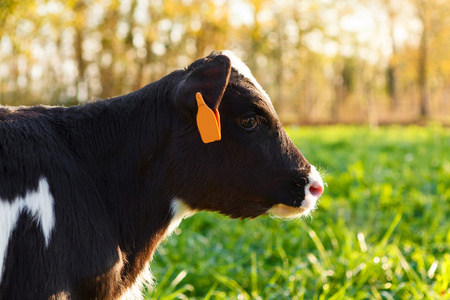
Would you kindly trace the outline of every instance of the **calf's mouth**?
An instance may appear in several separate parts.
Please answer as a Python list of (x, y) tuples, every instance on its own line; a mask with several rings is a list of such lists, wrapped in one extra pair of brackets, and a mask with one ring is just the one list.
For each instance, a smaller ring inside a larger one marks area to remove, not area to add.
[(271, 207), (267, 212), (277, 217), (286, 218), (295, 218), (307, 215), (317, 207), (317, 202), (323, 192), (324, 188), (323, 181), (319, 173), (314, 166), (311, 166), (311, 170), (306, 178), (304, 176), (302, 180), (306, 180), (306, 185), (304, 185), (304, 190), (298, 190), (289, 197), (284, 197), (280, 199), (279, 203)]

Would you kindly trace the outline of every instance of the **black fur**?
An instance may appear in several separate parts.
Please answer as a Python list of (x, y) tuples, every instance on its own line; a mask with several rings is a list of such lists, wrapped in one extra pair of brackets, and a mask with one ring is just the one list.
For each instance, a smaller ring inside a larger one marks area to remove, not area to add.
[[(47, 178), (54, 201), (55, 224), (49, 245), (45, 247), (42, 230), (27, 211), (22, 212), (9, 241), (0, 289), (0, 299), (47, 299), (51, 297), (77, 299), (112, 299), (120, 297), (134, 282), (139, 273), (145, 268), (172, 219), (171, 203), (174, 198), (180, 199), (192, 209), (215, 211), (237, 218), (255, 217), (266, 213), (274, 204), (281, 203), (297, 207), (301, 205), (310, 166), (285, 133), (271, 105), (250, 81), (231, 68), (229, 58), (214, 51), (210, 56), (195, 62), (185, 70), (177, 71), (128, 95), (68, 108), (39, 106), (28, 108), (0, 107), (0, 199), (9, 203), (36, 189), (41, 178)], [(203, 145), (195, 123), (196, 105), (194, 93), (201, 91), (208, 105), (221, 111), (222, 141)], [(240, 128), (240, 118), (251, 115), (258, 119), (258, 127), (250, 132)]]

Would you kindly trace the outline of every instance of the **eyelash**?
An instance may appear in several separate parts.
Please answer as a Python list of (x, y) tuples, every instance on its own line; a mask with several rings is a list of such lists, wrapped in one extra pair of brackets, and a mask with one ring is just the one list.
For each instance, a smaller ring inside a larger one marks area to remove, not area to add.
[[(241, 127), (242, 128), (247, 131), (253, 131), (257, 129), (261, 124), (266, 123), (266, 119), (258, 115), (254, 114), (250, 115), (247, 115), (239, 119), (239, 124)], [(251, 126), (246, 126), (249, 125)], [(246, 123), (247, 121), (247, 125)]]

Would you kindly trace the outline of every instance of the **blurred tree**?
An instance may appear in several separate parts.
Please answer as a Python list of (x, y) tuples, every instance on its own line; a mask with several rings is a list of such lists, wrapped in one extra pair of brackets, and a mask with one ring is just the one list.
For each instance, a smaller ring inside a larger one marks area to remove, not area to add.
[(427, 2), (429, 13), (428, 26), (429, 30), (428, 39), (428, 45), (429, 53), (427, 62), (429, 78), (427, 84), (428, 84), (429, 106), (430, 114), (445, 114), (449, 115), (450, 101), (450, 50), (450, 25), (450, 1), (431, 0)]
[(0, 3), (0, 39), (3, 35), (4, 31), (6, 22), (8, 17), (9, 16), (14, 13), (15, 10), (17, 5), (18, 5), (18, 1), (16, 0), (2, 0)]
[(73, 42), (73, 48), (75, 52), (75, 57), (77, 69), (76, 90), (76, 99), (80, 101), (85, 101), (88, 94), (89, 94), (88, 85), (86, 81), (85, 74), (87, 63), (84, 57), (83, 45), (85, 40), (86, 30), (86, 14), (87, 6), (84, 0), (74, 0), (67, 3), (70, 9), (72, 9), (74, 17), (71, 25), (75, 32)]
[(100, 81), (102, 88), (102, 92), (99, 96), (102, 98), (108, 97), (125, 92), (124, 87), (117, 83), (125, 80), (126, 72), (120, 72), (123, 74), (117, 74), (115, 67), (116, 67), (118, 62), (122, 60), (121, 54), (124, 49), (124, 44), (120, 45), (117, 36), (118, 25), (121, 17), (119, 11), (119, 0), (112, 0), (105, 8), (102, 21), (100, 23), (97, 28), (101, 36), (101, 51), (99, 56), (98, 54), (98, 64), (100, 67)]
[(2, 0), (0, 4), (0, 102), (7, 104), (55, 103), (70, 104), (85, 100), (93, 96), (104, 98), (132, 91), (160, 78), (175, 68), (180, 68), (216, 49), (232, 49), (248, 64), (254, 75), (269, 94), (282, 119), (288, 122), (318, 122), (372, 119), (402, 116), (402, 120), (439, 114), (443, 119), (450, 108), (450, 38), (450, 2), (442, 0), (411, 0), (393, 1), (353, 0), (331, 1), (303, 0), (235, 0), (231, 1), (201, 0), (150, 1), (144, 0), (22, 0)]
[(398, 2), (394, 2), (389, 0), (383, 0), (383, 4), (385, 8), (388, 17), (389, 23), (389, 32), (391, 43), (391, 50), (392, 52), (388, 62), (386, 73), (387, 91), (390, 98), (391, 105), (391, 109), (397, 109), (399, 104), (398, 93), (397, 81), (398, 71), (397, 50), (395, 32), (395, 28), (397, 16)]
[(418, 64), (418, 86), (420, 93), (420, 116), (426, 118), (429, 114), (429, 99), (427, 87), (428, 75), (428, 36), (429, 32), (428, 15), (428, 6), (427, 1), (423, 0), (415, 0), (418, 17), (422, 25), (422, 32), (420, 40)]

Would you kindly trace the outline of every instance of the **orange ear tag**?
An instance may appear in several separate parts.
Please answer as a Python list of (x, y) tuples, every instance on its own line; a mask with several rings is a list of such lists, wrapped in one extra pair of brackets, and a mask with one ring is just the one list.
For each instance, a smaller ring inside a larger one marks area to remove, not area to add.
[(221, 138), (221, 133), (220, 116), (218, 111), (213, 112), (206, 104), (200, 92), (196, 92), (196, 98), (198, 107), (197, 120), (197, 125), (203, 142), (208, 143), (220, 140)]

